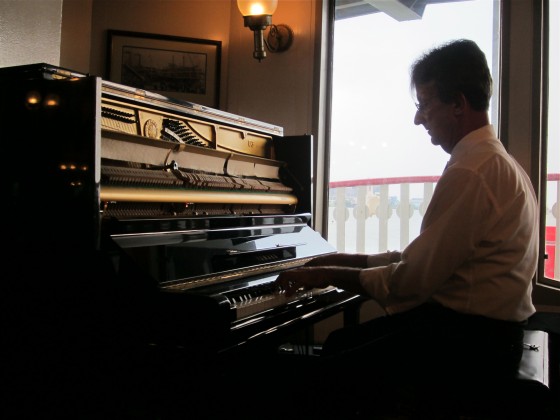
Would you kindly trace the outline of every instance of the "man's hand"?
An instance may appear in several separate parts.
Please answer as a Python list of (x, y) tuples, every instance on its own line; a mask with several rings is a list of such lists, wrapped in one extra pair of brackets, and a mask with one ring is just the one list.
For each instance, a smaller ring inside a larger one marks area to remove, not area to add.
[(320, 266), (318, 267), (308, 266), (298, 268), (281, 272), (276, 280), (276, 284), (286, 293), (286, 296), (291, 296), (300, 290), (303, 291), (315, 288), (324, 288), (331, 286), (358, 294), (367, 294), (361, 285), (359, 280), (360, 268), (337, 266)]
[(319, 267), (302, 267), (281, 272), (275, 282), (285, 292), (286, 296), (292, 296), (298, 291), (309, 290), (315, 288), (324, 288), (329, 286), (323, 268)]

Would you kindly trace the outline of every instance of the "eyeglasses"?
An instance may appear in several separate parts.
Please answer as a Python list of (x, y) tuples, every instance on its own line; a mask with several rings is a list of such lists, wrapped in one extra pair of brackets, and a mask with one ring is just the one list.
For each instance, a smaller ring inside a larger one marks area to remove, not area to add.
[(421, 103), (415, 103), (415, 105), (417, 109), (417, 111), (421, 113), (425, 113), (428, 109), (432, 99), (435, 97), (433, 96), (432, 96), (428, 98)]

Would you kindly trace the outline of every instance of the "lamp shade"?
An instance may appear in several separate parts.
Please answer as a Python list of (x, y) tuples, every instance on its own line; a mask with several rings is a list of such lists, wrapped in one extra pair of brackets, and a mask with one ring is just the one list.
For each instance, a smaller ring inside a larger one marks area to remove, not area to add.
[(271, 16), (275, 11), (277, 7), (278, 0), (237, 0), (237, 4), (240, 11), (243, 16), (269, 15)]

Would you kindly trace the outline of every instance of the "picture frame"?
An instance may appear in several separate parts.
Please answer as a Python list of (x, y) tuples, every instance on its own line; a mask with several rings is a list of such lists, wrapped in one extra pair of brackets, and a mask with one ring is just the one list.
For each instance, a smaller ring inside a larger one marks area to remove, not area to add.
[(157, 34), (116, 30), (108, 30), (108, 34), (106, 80), (156, 93), (171, 98), (219, 109), (220, 91), (221, 41)]

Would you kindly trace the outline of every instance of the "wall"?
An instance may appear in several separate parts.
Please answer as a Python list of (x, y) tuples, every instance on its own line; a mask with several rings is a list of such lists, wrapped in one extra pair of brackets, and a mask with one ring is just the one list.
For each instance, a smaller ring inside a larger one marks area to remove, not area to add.
[(90, 72), (104, 76), (106, 60), (106, 29), (116, 29), (215, 40), (222, 40), (222, 52), (220, 109), (284, 127), (286, 134), (303, 134), (311, 132), (312, 83), (314, 34), (314, 0), (300, 0), (280, 1), (272, 22), (289, 24), (295, 32), (295, 40), (291, 49), (281, 54), (268, 54), (267, 58), (260, 62), (252, 58), (253, 46), (253, 33), (243, 25), (243, 19), (237, 8), (236, 0), (193, 0), (171, 1), (121, 0), (117, 2), (109, 0), (93, 0), (91, 38)]
[(116, 1), (108, 0), (93, 0), (91, 36), (90, 67), (91, 72), (102, 77), (106, 77), (107, 29), (121, 30), (222, 41), (222, 51), (220, 108), (224, 108), (227, 98), (227, 89), (226, 76), (228, 72), (229, 29), (232, 0), (182, 0), (165, 1), (125, 0)]
[(273, 17), (273, 23), (286, 24), (294, 30), (294, 43), (288, 51), (276, 54), (267, 52), (267, 57), (260, 62), (252, 58), (253, 48), (253, 34), (248, 28), (244, 28), (240, 13), (236, 10), (232, 11), (230, 38), (230, 67), (228, 75), (229, 95), (227, 105), (228, 111), (283, 126), (287, 135), (312, 134), (313, 87), (315, 19), (315, 1), (307, 0), (279, 1), (276, 12)]
[(44, 62), (59, 66), (60, 54), (62, 8), (63, 0), (0, 0), (0, 67), (4, 67)]
[(69, 0), (63, 2), (60, 54), (60, 65), (83, 73), (90, 73), (90, 48), (92, 16), (91, 15), (93, 0)]

